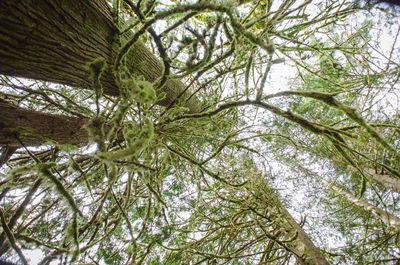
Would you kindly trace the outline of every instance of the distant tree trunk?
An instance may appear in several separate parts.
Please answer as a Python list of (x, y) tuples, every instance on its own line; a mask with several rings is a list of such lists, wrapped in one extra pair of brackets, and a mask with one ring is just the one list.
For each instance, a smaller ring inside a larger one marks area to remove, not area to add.
[(270, 188), (266, 180), (261, 177), (258, 177), (252, 180), (254, 189), (258, 189), (259, 190), (250, 192), (256, 197), (255, 204), (258, 204), (258, 208), (266, 210), (268, 212), (269, 222), (272, 223), (284, 232), (283, 239), (288, 242), (285, 243), (290, 250), (297, 258), (297, 263), (305, 265), (330, 265), (321, 252), (319, 248), (315, 245), (307, 234), (282, 204), (279, 198), (272, 188)]
[[(104, 93), (113, 96), (118, 96), (120, 92), (116, 84), (112, 71), (115, 59), (119, 48), (115, 41), (118, 31), (113, 22), (112, 14), (105, 0), (83, 0), (79, 1), (73, 0), (1, 0), (0, 5), (0, 74), (41, 80), (89, 89), (93, 87), (90, 79), (87, 64), (102, 56), (107, 61), (108, 67), (101, 80), (104, 87)], [(142, 75), (147, 81), (155, 81), (163, 73), (163, 64), (142, 43), (138, 42), (129, 50), (126, 58), (127, 66), (134, 75)], [(169, 80), (161, 90), (168, 96), (158, 103), (163, 106), (169, 106), (185, 87), (179, 80)], [(193, 111), (196, 111), (197, 102), (194, 98), (187, 106)]]
[(295, 253), (300, 256), (297, 263), (307, 265), (330, 265), (326, 259), (322, 254), (319, 248), (315, 246), (315, 245), (307, 234), (299, 224), (295, 220), (287, 210), (287, 209), (281, 206), (281, 212), (285, 217), (285, 221), (281, 222), (282, 229), (283, 227), (288, 235), (297, 235), (296, 239), (288, 244)]
[(337, 194), (342, 196), (350, 202), (357, 206), (361, 207), (367, 212), (387, 225), (387, 226), (395, 228), (396, 230), (400, 230), (400, 218), (384, 210), (356, 197), (350, 193), (339, 187), (335, 185), (331, 185), (332, 190), (336, 192)]
[(15, 147), (20, 147), (21, 145), (20, 141), (28, 146), (36, 146), (48, 143), (52, 141), (62, 144), (83, 144), (88, 142), (88, 135), (86, 131), (83, 127), (87, 122), (87, 119), (70, 117), (59, 115), (55, 115), (43, 113), (36, 111), (29, 110), (14, 106), (4, 101), (0, 100), (0, 111), (1, 115), (0, 122), (0, 146)]
[(367, 169), (365, 170), (369, 177), (376, 182), (379, 183), (384, 186), (384, 187), (393, 191), (400, 192), (400, 179), (393, 177), (389, 175), (384, 174), (380, 174), (376, 173), (374, 169)]

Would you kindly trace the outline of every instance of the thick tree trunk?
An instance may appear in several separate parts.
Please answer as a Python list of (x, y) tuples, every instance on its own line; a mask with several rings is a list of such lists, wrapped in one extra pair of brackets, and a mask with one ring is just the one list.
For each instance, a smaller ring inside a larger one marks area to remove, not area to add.
[(356, 197), (350, 193), (335, 185), (331, 185), (332, 190), (336, 192), (337, 194), (342, 196), (355, 205), (361, 207), (367, 212), (387, 225), (387, 226), (395, 228), (396, 230), (400, 230), (400, 218), (390, 213), (367, 202)]
[(27, 146), (37, 146), (54, 141), (60, 144), (82, 144), (88, 142), (88, 135), (86, 131), (83, 127), (87, 122), (87, 120), (83, 118), (76, 118), (59, 115), (53, 115), (25, 109), (20, 108), (0, 100), (0, 111), (1, 115), (0, 122), (0, 146), (16, 147), (20, 147), (21, 145), (20, 141)]
[[(118, 96), (120, 92), (116, 84), (112, 71), (113, 65), (119, 48), (115, 41), (118, 32), (113, 23), (112, 14), (105, 0), (83, 0), (79, 1), (73, 0), (1, 0), (0, 5), (0, 74), (22, 77), (64, 84), (71, 86), (90, 89), (92, 86), (87, 65), (97, 58), (102, 57), (106, 59), (108, 67), (102, 79), (105, 93), (112, 96)], [(163, 64), (142, 44), (138, 41), (129, 51), (126, 58), (128, 68), (134, 75), (142, 75), (147, 81), (153, 81), (160, 77), (163, 71)], [(168, 106), (185, 87), (179, 80), (168, 80), (162, 91), (168, 95), (164, 100), (160, 101), (159, 105)], [(192, 111), (196, 111), (197, 101), (193, 100), (186, 104)]]

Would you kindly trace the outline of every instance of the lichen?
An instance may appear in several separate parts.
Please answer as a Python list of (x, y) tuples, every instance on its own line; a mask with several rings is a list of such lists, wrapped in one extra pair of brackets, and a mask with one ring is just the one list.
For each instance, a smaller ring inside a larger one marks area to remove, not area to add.
[(156, 92), (153, 83), (147, 81), (141, 76), (130, 76), (129, 72), (125, 66), (121, 66), (116, 74), (114, 72), (120, 91), (124, 98), (127, 98), (133, 102), (136, 102), (142, 104), (152, 104), (156, 102), (157, 98)]
[(104, 142), (105, 134), (104, 129), (105, 121), (104, 117), (98, 116), (96, 116), (89, 120), (89, 122), (83, 127), (87, 130), (89, 137), (89, 139), (97, 144), (99, 149), (103, 151), (104, 146)]
[(111, 152), (99, 152), (98, 155), (99, 158), (108, 163), (111, 161), (114, 161), (134, 157), (138, 156), (143, 150), (149, 146), (154, 137), (154, 127), (153, 122), (149, 119), (145, 117), (144, 122), (139, 134), (135, 135), (137, 131), (134, 127), (130, 132), (129, 130), (129, 126), (126, 126), (123, 132), (127, 145), (125, 149), (115, 151)]
[(99, 57), (97, 58), (88, 64), (88, 68), (90, 73), (90, 76), (92, 80), (99, 80), (104, 72), (107, 66), (107, 64), (105, 58), (101, 57)]

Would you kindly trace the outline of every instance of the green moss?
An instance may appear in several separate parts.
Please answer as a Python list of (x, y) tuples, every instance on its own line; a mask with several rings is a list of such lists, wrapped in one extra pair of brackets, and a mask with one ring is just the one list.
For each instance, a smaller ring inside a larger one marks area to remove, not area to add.
[(89, 139), (94, 142), (98, 144), (100, 150), (102, 150), (104, 143), (105, 134), (104, 129), (105, 120), (104, 117), (98, 116), (97, 116), (93, 118), (89, 120), (89, 121), (84, 127), (87, 131), (89, 135)]
[(131, 125), (124, 128), (123, 132), (127, 145), (128, 146), (124, 149), (112, 152), (99, 152), (98, 155), (99, 158), (106, 162), (114, 161), (128, 158), (137, 156), (144, 150), (148, 147), (154, 137), (154, 129), (153, 122), (149, 119), (145, 118), (142, 128), (138, 134), (136, 127)]
[(141, 76), (136, 76), (134, 77), (129, 74), (129, 72), (125, 66), (120, 66), (119, 71), (114, 73), (121, 92), (124, 98), (129, 98), (133, 102), (137, 102), (143, 104), (152, 104), (156, 102), (157, 98), (156, 91), (155, 91), (153, 83), (147, 81)]
[(52, 162), (47, 162), (49, 163), (39, 163), (35, 166), (37, 166), (38, 173), (52, 184), (61, 197), (62, 197), (66, 200), (67, 204), (71, 209), (73, 213), (77, 213), (81, 214), (81, 213), (78, 206), (72, 196), (62, 183), (52, 172), (56, 165), (56, 164)]
[(138, 81), (137, 83), (140, 90), (139, 94), (140, 94), (139, 100), (140, 100), (144, 103), (149, 103), (151, 104), (155, 102), (157, 98), (155, 89), (154, 88), (153, 84), (147, 81)]
[(104, 72), (107, 66), (107, 64), (105, 58), (101, 57), (99, 57), (97, 58), (88, 64), (88, 68), (90, 72), (90, 76), (92, 79), (93, 80), (99, 80)]

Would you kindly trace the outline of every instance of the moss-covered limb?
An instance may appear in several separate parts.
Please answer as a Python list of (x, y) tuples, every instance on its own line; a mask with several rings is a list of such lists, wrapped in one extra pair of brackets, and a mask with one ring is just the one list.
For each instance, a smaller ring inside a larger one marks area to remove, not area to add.
[(32, 244), (32, 243), (36, 246), (41, 246), (45, 247), (49, 249), (53, 249), (58, 251), (61, 253), (67, 253), (68, 251), (67, 249), (54, 245), (44, 242), (36, 238), (34, 238), (25, 234), (17, 233), (19, 234), (15, 234), (15, 238)]
[(367, 123), (355, 109), (349, 106), (347, 106), (340, 102), (336, 100), (334, 100), (332, 104), (332, 106), (336, 106), (336, 108), (341, 110), (344, 112), (357, 123), (362, 127), (365, 128), (368, 133), (374, 138), (383, 146), (390, 151), (397, 153), (397, 152), (380, 134), (375, 128)]
[(88, 141), (88, 135), (83, 127), (86, 122), (87, 124), (88, 119), (49, 114), (31, 110), (25, 109), (15, 106), (0, 99), (0, 111), (1, 115), (0, 126), (0, 146), (20, 147), (21, 143), (17, 140), (16, 136), (27, 146), (36, 146), (45, 144), (52, 141), (61, 144), (68, 144), (77, 145), (86, 144)]
[[(400, 129), (400, 126), (395, 124), (383, 123), (369, 123), (370, 126), (380, 128), (378, 127), (387, 128)], [(360, 125), (351, 125), (353, 126), (348, 126), (340, 128), (341, 131), (344, 131), (357, 129), (361, 127)]]
[(7, 237), (12, 247), (17, 253), (21, 260), (21, 261), (24, 265), (28, 265), (28, 263), (24, 255), (19, 247), (16, 243), (15, 238), (12, 232), (8, 226), (5, 218), (4, 213), (2, 209), (0, 209), (0, 218), (3, 230)]
[(351, 165), (364, 177), (365, 177), (364, 172), (364, 170), (357, 164), (356, 160), (352, 159), (350, 155), (346, 152), (346, 150), (355, 155), (366, 160), (383, 168), (389, 173), (394, 176), (398, 179), (400, 178), (400, 172), (394, 168), (383, 163), (379, 162), (374, 159), (369, 157), (361, 152), (358, 151), (348, 145), (343, 141), (338, 140), (337, 134), (336, 136), (329, 135), (325, 136), (332, 142), (335, 147), (343, 156), (349, 163)]
[[(41, 184), (41, 180), (39, 178), (34, 184), (25, 197), (23, 201), (20, 206), (16, 209), (14, 213), (10, 219), (7, 225), (10, 230), (12, 230), (21, 216), (22, 214), (25, 210), (27, 206), (31, 201), (33, 196), (36, 192)], [(10, 246), (7, 241), (6, 238), (7, 237), (4, 231), (0, 234), (0, 242), (2, 242), (0, 245), (0, 256), (6, 252), (7, 252)], [(25, 229), (20, 229), (21, 232)]]
[[(116, 58), (116, 61), (114, 65), (115, 69), (118, 69), (121, 64), (123, 59), (138, 41), (139, 37), (150, 27), (158, 20), (165, 19), (176, 14), (180, 14), (193, 11), (201, 12), (212, 11), (217, 11), (227, 13), (231, 13), (232, 11), (231, 9), (225, 6), (214, 4), (210, 2), (200, 2), (193, 4), (183, 4), (177, 5), (173, 8), (163, 11), (158, 12), (155, 16), (143, 22), (142, 26), (121, 48)], [(136, 9), (134, 4), (127, 1), (134, 9)]]
[(337, 194), (342, 196), (347, 200), (353, 204), (362, 208), (367, 212), (376, 218), (384, 223), (389, 227), (392, 227), (398, 231), (400, 230), (400, 218), (393, 214), (387, 211), (373, 205), (368, 202), (358, 198), (349, 192), (338, 186), (332, 183), (331, 183), (329, 187)]
[(201, 162), (197, 161), (193, 158), (175, 149), (168, 145), (164, 145), (168, 150), (182, 158), (198, 168), (205, 173), (216, 180), (226, 185), (233, 187), (240, 187), (246, 184), (246, 182), (240, 183), (239, 184), (231, 183), (226, 179), (204, 167)]
[(339, 93), (328, 93), (313, 91), (284, 91), (262, 97), (264, 100), (276, 97), (287, 96), (299, 96), (311, 98), (318, 100), (330, 106), (342, 111), (348, 115), (348, 116), (362, 127), (374, 138), (388, 150), (396, 152), (396, 150), (391, 146), (388, 143), (379, 133), (374, 127), (366, 122), (356, 110), (355, 108), (346, 105), (341, 102), (334, 97)]
[(60, 196), (64, 198), (67, 203), (70, 207), (73, 213), (77, 213), (81, 216), (84, 216), (83, 215), (73, 197), (58, 178), (52, 173), (52, 165), (44, 163), (40, 163), (37, 165), (39, 174), (46, 179), (50, 181), (51, 184), (53, 184), (56, 190), (59, 194)]
[(132, 240), (133, 239), (135, 238), (133, 230), (132, 224), (128, 216), (128, 215), (121, 204), (122, 204), (118, 198), (116, 196), (112, 189), (111, 188), (111, 193), (112, 197), (115, 202), (117, 206), (119, 211), (120, 211), (123, 218), (124, 219), (129, 231)]
[[(23, 201), (20, 205), (15, 211), (13, 215), (10, 219), (7, 225), (9, 229), (13, 229), (16, 224), (18, 220), (22, 215), (28, 205), (31, 201), (34, 195), (37, 191), (41, 184), (42, 180), (38, 179), (33, 185), (25, 197)], [(4, 230), (0, 235), (0, 242), (4, 242), (6, 236)]]
[(331, 130), (324, 128), (326, 127), (319, 126), (307, 120), (303, 117), (288, 110), (283, 110), (273, 105), (263, 102), (256, 100), (244, 100), (242, 101), (237, 101), (226, 103), (221, 105), (217, 108), (213, 110), (207, 111), (201, 113), (185, 114), (172, 119), (172, 121), (176, 121), (184, 119), (198, 118), (209, 117), (213, 116), (223, 111), (244, 106), (254, 106), (262, 108), (267, 110), (279, 116), (287, 119), (294, 122), (302, 127), (319, 135), (322, 135), (331, 133)]
[(79, 239), (79, 221), (77, 212), (74, 212), (73, 215), (72, 219), (71, 230), (73, 241), (75, 248), (72, 255), (71, 262), (73, 262), (77, 260), (80, 254)]

